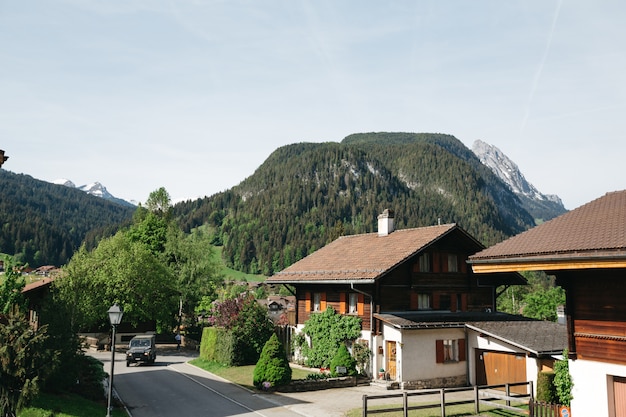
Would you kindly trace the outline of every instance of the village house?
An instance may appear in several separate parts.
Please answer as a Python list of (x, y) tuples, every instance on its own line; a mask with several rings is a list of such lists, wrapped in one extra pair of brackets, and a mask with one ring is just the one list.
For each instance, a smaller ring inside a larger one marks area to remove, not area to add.
[[(532, 340), (517, 343), (499, 335), (511, 321), (529, 321), (521, 317), (496, 312), (497, 287), (526, 284), (525, 280), (515, 271), (483, 276), (475, 275), (466, 264), (468, 257), (483, 249), (482, 245), (455, 223), (401, 230), (394, 230), (394, 211), (386, 210), (378, 217), (378, 232), (341, 237), (268, 279), (270, 284), (287, 284), (295, 288), (296, 304), (295, 328), (300, 331), (310, 316), (331, 307), (340, 314), (359, 316), (362, 322), (361, 342), (367, 345), (373, 354), (368, 369), (370, 374), (403, 388), (423, 388), (466, 385), (496, 372), (484, 372), (484, 361), (477, 363), (475, 350), (521, 355), (524, 359), (523, 381), (536, 378), (537, 370), (544, 366), (542, 358), (555, 350), (552, 342), (543, 344)], [(564, 329), (556, 327), (554, 334), (561, 335), (559, 351), (564, 347)], [(492, 322), (501, 322), (501, 327), (490, 325), (488, 332), (480, 329)], [(468, 330), (468, 322), (475, 326)]]
[(556, 277), (556, 284), (566, 290), (566, 311), (569, 358), (569, 370), (573, 380), (571, 411), (574, 416), (599, 416), (626, 417), (626, 302), (626, 194), (625, 190), (609, 193), (570, 212), (473, 255), (469, 261), (475, 274), (484, 276), (509, 272), (531, 270), (544, 271)]

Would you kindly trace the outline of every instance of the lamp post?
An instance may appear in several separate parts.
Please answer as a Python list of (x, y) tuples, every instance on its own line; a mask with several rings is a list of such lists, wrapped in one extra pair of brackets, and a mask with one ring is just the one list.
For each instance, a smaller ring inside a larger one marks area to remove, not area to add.
[(113, 304), (108, 311), (110, 322), (112, 327), (111, 350), (112, 353), (111, 358), (111, 365), (109, 382), (108, 391), (108, 396), (107, 413), (106, 417), (111, 417), (111, 409), (112, 411), (111, 403), (113, 383), (114, 372), (115, 354), (115, 348), (116, 328), (120, 323), (123, 315), (123, 311), (117, 304)]

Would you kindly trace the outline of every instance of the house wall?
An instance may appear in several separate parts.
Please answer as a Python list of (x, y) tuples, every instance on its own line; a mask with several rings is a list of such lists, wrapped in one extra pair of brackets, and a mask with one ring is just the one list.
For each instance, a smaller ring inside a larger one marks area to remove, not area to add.
[[(330, 306), (337, 312), (341, 314), (346, 314), (347, 302), (347, 294), (356, 292), (347, 285), (343, 286), (337, 285), (311, 285), (307, 286), (298, 287), (296, 298), (297, 310), (297, 324), (303, 324), (308, 320), (311, 315), (317, 313), (312, 310), (312, 298), (314, 293), (318, 292), (323, 294), (322, 312)], [(359, 317), (362, 321), (361, 329), (365, 331), (370, 331), (372, 321), (371, 298), (361, 293), (356, 294), (360, 294), (359, 303), (359, 312), (356, 314), (351, 314)], [(364, 292), (368, 293), (371, 291), (365, 290)]]
[(573, 388), (572, 392), (573, 398), (571, 404), (572, 415), (579, 416), (597, 416), (616, 417), (614, 404), (613, 391), (613, 377), (626, 377), (626, 366), (617, 364), (612, 364), (578, 359), (569, 361), (569, 370), (573, 380)]
[(523, 354), (525, 357), (526, 379), (533, 382), (533, 386), (536, 392), (538, 373), (546, 366), (546, 361), (541, 359), (528, 356), (526, 351), (503, 341), (490, 337), (484, 337), (474, 330), (468, 328), (467, 333), (468, 359), (468, 380), (470, 385), (477, 385), (476, 365), (476, 350), (482, 350), (507, 353)]
[(626, 308), (626, 282), (624, 278), (626, 271), (622, 269), (612, 270), (575, 271), (563, 272), (558, 275), (558, 284), (564, 287), (567, 292), (567, 313), (573, 328), (570, 337), (570, 344), (569, 351), (576, 354), (579, 359), (588, 360), (596, 360), (626, 365)]
[(466, 361), (443, 363), (437, 363), (436, 347), (437, 341), (447, 339), (456, 340), (465, 338), (464, 330), (460, 328), (400, 330), (384, 324), (383, 333), (385, 352), (385, 358), (388, 354), (386, 341), (396, 341), (396, 366), (397, 370), (396, 381), (402, 382), (404, 389), (427, 388), (464, 385), (467, 379), (466, 374)]

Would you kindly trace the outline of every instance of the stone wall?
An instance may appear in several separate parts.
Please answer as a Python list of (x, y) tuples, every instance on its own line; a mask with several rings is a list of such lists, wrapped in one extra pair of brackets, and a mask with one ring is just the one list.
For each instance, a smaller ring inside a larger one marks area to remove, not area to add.
[(467, 386), (467, 379), (466, 375), (458, 375), (460, 376), (448, 377), (444, 377), (421, 380), (410, 381), (406, 381), (402, 382), (402, 388), (407, 390), (420, 389), (448, 388)]
[(321, 390), (335, 388), (351, 387), (357, 385), (357, 377), (346, 376), (348, 377), (326, 378), (327, 379), (308, 380), (292, 380), (289, 384), (277, 388), (277, 391), (282, 392), (299, 392)]

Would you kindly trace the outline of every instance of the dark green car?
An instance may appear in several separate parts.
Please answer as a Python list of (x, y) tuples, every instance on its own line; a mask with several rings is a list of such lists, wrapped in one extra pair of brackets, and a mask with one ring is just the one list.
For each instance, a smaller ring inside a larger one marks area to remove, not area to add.
[(156, 335), (137, 335), (130, 340), (129, 345), (129, 349), (126, 354), (126, 364), (128, 367), (132, 363), (142, 363), (153, 364), (156, 359)]

